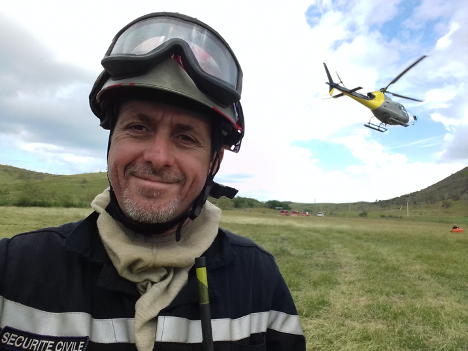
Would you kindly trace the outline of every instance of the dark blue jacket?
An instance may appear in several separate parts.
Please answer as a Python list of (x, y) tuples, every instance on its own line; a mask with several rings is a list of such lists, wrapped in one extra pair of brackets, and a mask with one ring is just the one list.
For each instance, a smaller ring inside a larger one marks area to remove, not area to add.
[[(89, 217), (81, 221), (21, 234), (0, 241), (0, 349), (13, 350), (55, 350), (59, 351), (100, 350), (135, 350), (133, 328), (136, 302), (140, 296), (135, 284), (120, 277), (107, 254), (99, 235), (96, 223), (99, 214), (93, 212)], [(252, 241), (221, 229), (214, 242), (204, 255), (207, 259), (207, 270), (215, 350), (289, 350), (300, 351), (305, 350), (305, 341), (292, 297), (271, 255)], [(188, 282), (168, 307), (160, 311), (154, 350), (202, 350), (199, 304), (196, 275), (193, 267), (189, 273)]]

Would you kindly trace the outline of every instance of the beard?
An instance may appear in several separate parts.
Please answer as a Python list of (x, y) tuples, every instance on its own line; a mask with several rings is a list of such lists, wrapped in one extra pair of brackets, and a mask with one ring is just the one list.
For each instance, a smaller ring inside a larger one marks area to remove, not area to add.
[[(165, 223), (175, 218), (181, 205), (181, 198), (179, 195), (173, 198), (168, 203), (158, 203), (165, 196), (164, 192), (149, 189), (141, 187), (137, 188), (138, 198), (133, 195), (127, 186), (123, 191), (122, 196), (123, 208), (130, 218), (135, 221), (148, 224)], [(179, 183), (185, 183), (185, 178), (182, 173), (173, 170), (163, 171), (156, 171), (151, 166), (144, 164), (131, 164), (125, 170), (125, 179), (130, 175), (136, 176), (151, 175), (156, 176), (164, 180)], [(141, 201), (141, 196), (147, 200)]]

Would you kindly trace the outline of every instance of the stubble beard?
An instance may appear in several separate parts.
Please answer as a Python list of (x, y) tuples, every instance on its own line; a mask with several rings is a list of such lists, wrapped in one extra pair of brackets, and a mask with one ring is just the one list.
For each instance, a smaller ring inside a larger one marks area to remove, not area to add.
[[(181, 198), (179, 194), (166, 203), (161, 204), (157, 202), (165, 196), (164, 192), (149, 189), (141, 187), (137, 188), (138, 198), (131, 193), (127, 185), (122, 193), (122, 204), (125, 211), (132, 220), (142, 223), (154, 224), (167, 222), (175, 218), (181, 205)], [(186, 180), (182, 173), (172, 171), (162, 172), (157, 171), (146, 165), (132, 164), (125, 171), (126, 179), (130, 175), (136, 176), (141, 175), (155, 175), (165, 180), (170, 180), (178, 183), (182, 183)], [(142, 202), (141, 198), (145, 198)]]

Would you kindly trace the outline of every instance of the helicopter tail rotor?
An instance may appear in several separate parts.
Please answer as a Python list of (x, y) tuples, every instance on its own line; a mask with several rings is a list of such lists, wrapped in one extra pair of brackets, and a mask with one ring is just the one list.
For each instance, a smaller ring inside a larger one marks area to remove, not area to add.
[(345, 86), (340, 77), (337, 71), (335, 71), (336, 74), (340, 82), (339, 84), (343, 85), (344, 88)]

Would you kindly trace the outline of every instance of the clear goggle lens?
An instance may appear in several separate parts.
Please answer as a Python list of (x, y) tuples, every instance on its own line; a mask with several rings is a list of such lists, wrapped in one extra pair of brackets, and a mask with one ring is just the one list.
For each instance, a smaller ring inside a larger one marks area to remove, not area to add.
[(208, 74), (217, 78), (223, 81), (235, 89), (237, 88), (238, 70), (236, 63), (229, 49), (210, 31), (203, 27), (193, 23), (179, 19), (167, 17), (157, 17), (143, 20), (134, 24), (119, 36), (109, 56), (118, 56), (122, 55), (141, 56), (149, 53), (157, 48), (164, 43), (172, 39), (182, 39), (188, 44), (202, 70)]

